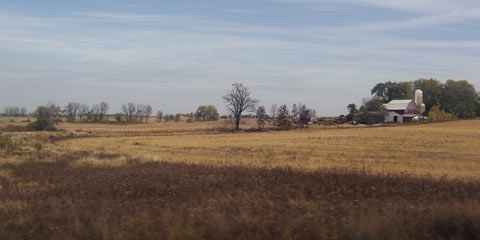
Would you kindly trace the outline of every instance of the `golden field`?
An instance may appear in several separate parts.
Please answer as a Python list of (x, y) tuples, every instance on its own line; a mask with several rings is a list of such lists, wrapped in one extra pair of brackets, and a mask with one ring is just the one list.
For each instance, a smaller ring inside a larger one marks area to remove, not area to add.
[[(94, 124), (59, 123), (59, 132), (15, 132), (15, 127), (0, 128), (0, 239), (250, 239), (476, 239), (480, 239), (480, 120), (469, 120), (429, 124), (376, 127), (343, 125), (339, 126), (311, 126), (307, 129), (294, 129), (287, 131), (270, 130), (263, 132), (254, 131), (255, 121), (250, 118), (242, 128), (248, 131), (234, 133), (226, 129), (223, 121), (204, 123), (157, 123), (118, 125), (110, 123)], [(25, 124), (15, 122), (14, 126)]]
[[(106, 137), (98, 137), (74, 139), (57, 142), (58, 146), (79, 150), (90, 150), (98, 152), (141, 157), (146, 159), (186, 163), (197, 163), (212, 166), (220, 166), (287, 167), (309, 171), (327, 168), (332, 169), (362, 170), (375, 173), (405, 173), (411, 175), (456, 178), (480, 178), (480, 120), (461, 120), (463, 121), (389, 127), (374, 127), (339, 129), (314, 128), (286, 131), (227, 133), (205, 133), (219, 126), (219, 123), (200, 123), (177, 125), (173, 123), (145, 124), (122, 126), (109, 126), (85, 124), (92, 127), (74, 129), (71, 125), (79, 126), (79, 124), (63, 124), (67, 130), (85, 130), (98, 134), (104, 133)], [(110, 137), (114, 133), (127, 135), (133, 133), (148, 135), (182, 131), (190, 133), (181, 135), (149, 136), (130, 136)], [(180, 131), (179, 126), (192, 126)]]
[[(109, 122), (109, 124), (87, 123), (66, 123), (68, 122), (60, 123), (57, 127), (60, 129), (71, 132), (84, 132), (95, 135), (108, 136), (124, 136), (147, 135), (162, 135), (181, 134), (198, 133), (217, 132), (226, 128), (230, 129), (232, 125), (224, 120), (209, 122), (194, 122), (188, 123), (184, 120), (179, 122), (164, 122), (158, 123), (151, 119), (148, 123), (130, 124), (126, 125), (118, 124), (114, 122)], [(248, 128), (255, 127), (256, 123), (252, 118), (245, 121), (245, 126)]]

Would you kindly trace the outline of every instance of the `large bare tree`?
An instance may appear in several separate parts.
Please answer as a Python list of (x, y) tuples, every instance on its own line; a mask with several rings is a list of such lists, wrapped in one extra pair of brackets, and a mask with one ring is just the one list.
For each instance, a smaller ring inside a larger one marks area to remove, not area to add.
[(242, 83), (234, 83), (232, 89), (227, 94), (222, 97), (226, 103), (227, 108), (230, 113), (234, 116), (235, 120), (235, 127), (237, 131), (239, 130), (240, 122), (243, 111), (255, 111), (256, 105), (258, 104), (258, 100), (254, 99), (250, 97), (251, 93), (248, 88), (244, 87)]

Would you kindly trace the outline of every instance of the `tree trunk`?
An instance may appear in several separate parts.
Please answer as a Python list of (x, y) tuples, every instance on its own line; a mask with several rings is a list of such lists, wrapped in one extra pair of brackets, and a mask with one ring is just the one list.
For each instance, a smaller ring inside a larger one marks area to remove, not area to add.
[(236, 117), (236, 122), (235, 123), (237, 133), (239, 130), (240, 120), (240, 116), (238, 117)]

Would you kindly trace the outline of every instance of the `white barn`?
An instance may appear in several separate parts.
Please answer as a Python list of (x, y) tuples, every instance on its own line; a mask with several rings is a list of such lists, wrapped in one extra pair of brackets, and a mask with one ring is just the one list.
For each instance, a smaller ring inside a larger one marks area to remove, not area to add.
[(414, 117), (418, 116), (419, 114), (418, 108), (416, 102), (413, 100), (393, 100), (387, 104), (384, 105), (388, 113), (388, 114), (385, 118), (385, 122), (396, 122), (401, 123), (406, 122), (410, 122), (412, 121)]
[(419, 89), (415, 91), (415, 100), (392, 100), (387, 104), (383, 104), (389, 114), (385, 118), (385, 122), (396, 122), (401, 123), (406, 122), (410, 122), (416, 117), (425, 112), (425, 105), (423, 102), (423, 92)]

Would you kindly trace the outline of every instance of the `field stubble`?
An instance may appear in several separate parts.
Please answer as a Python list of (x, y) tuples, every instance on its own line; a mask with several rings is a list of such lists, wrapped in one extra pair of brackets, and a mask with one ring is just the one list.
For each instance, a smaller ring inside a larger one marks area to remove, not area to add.
[[(313, 128), (301, 130), (240, 133), (190, 133), (168, 136), (89, 137), (89, 133), (52, 133), (48, 136), (30, 133), (4, 133), (20, 143), (19, 149), (11, 154), (3, 153), (0, 157), (0, 239), (480, 239), (480, 210), (479, 151), (480, 120), (410, 126), (329, 130)], [(109, 136), (117, 129), (128, 131), (132, 126), (136, 135), (141, 125), (110, 126), (103, 134)], [(72, 138), (51, 144), (47, 139)], [(45, 143), (37, 150), (35, 143), (41, 140)], [(159, 125), (145, 124), (145, 128)]]
[(217, 166), (245, 166), (273, 168), (278, 167), (291, 167), (295, 169), (310, 171), (327, 168), (341, 168), (353, 170), (364, 170), (376, 173), (403, 173), (413, 175), (456, 178), (480, 178), (480, 119), (451, 122), (409, 126), (341, 129), (322, 129), (314, 128), (301, 130), (237, 133), (220, 133), (210, 134), (194, 133), (182, 135), (160, 136), (98, 137), (66, 140), (56, 144), (63, 147), (142, 157), (154, 160), (193, 163)]

